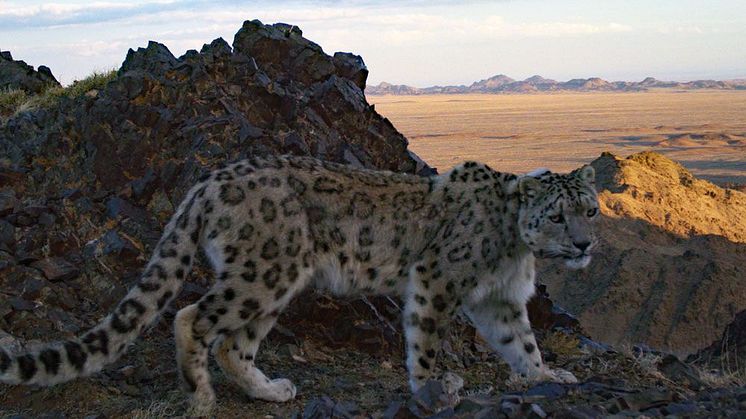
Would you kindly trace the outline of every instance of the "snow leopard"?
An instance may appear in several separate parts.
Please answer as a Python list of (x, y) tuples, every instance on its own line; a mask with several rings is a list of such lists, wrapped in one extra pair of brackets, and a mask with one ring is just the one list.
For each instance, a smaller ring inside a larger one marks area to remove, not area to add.
[(435, 362), (454, 315), (461, 310), (495, 351), (506, 361), (514, 375), (536, 381), (576, 382), (571, 372), (545, 366), (527, 315), (526, 303), (535, 291), (535, 258), (557, 258), (574, 270), (588, 266), (596, 240), (593, 227), (599, 212), (593, 168), (587, 165), (564, 175), (543, 170), (523, 176), (495, 171), (487, 165), (469, 160), (444, 174), (427, 177), (349, 167), (304, 156), (251, 157), (205, 175), (190, 189), (166, 226), (141, 277), (106, 318), (78, 337), (17, 353), (0, 348), (0, 383), (51, 385), (94, 373), (116, 360), (149, 325), (176, 299), (200, 248), (216, 272), (212, 286), (198, 301), (177, 311), (174, 322), (178, 371), (193, 406), (198, 412), (209, 412), (216, 400), (207, 366), (210, 351), (225, 375), (252, 398), (280, 402), (296, 397), (296, 386), (286, 378), (268, 378), (256, 365), (257, 349), (284, 309), (306, 288), (315, 287), (340, 295), (386, 294), (399, 296), (405, 305), (402, 313), (410, 388), (417, 392), (430, 378), (459, 382), (458, 376), (441, 373)]

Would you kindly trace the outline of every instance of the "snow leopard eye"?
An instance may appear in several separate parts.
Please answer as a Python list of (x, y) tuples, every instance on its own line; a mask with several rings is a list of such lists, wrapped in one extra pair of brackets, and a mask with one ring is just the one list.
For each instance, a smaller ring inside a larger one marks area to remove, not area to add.
[(557, 214), (549, 217), (549, 220), (553, 222), (554, 223), (562, 223), (564, 220), (564, 218), (562, 214)]
[(589, 209), (586, 213), (587, 217), (591, 218), (598, 214), (598, 208), (591, 208), (593, 209)]

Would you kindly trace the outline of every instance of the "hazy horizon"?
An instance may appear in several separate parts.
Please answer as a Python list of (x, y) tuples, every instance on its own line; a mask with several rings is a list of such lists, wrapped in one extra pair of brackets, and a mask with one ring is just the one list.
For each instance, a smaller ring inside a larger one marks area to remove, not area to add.
[(527, 77), (520, 78), (512, 77), (508, 74), (496, 73), (495, 74), (465, 83), (444, 85), (445, 84), (422, 86), (417, 86), (405, 83), (395, 84), (384, 80), (374, 84), (369, 82), (366, 84), (369, 86), (378, 85), (382, 83), (387, 83), (396, 86), (405, 86), (419, 88), (441, 87), (450, 86), (464, 86), (468, 87), (474, 83), (489, 79), (493, 77), (501, 76), (505, 76), (517, 81), (524, 81), (532, 77), (538, 76), (550, 80), (557, 82), (567, 82), (574, 79), (586, 79), (598, 77), (608, 82), (640, 82), (648, 77), (652, 77), (663, 82), (685, 82), (705, 80), (730, 81), (737, 81), (744, 80), (744, 78), (739, 77), (724, 79), (703, 78), (679, 80), (669, 79), (662, 79), (652, 76), (647, 76), (640, 79), (632, 80), (610, 79), (606, 79), (602, 77), (595, 76), (579, 77), (575, 77), (568, 79), (554, 79), (550, 77), (546, 77), (541, 74), (537, 73)]
[(746, 78), (746, 1), (716, 0), (706, 3), (693, 0), (650, 2), (633, 0), (619, 4), (602, 4), (589, 0), (519, 0), (454, 2), (414, 0), (405, 1), (325, 0), (245, 3), (228, 0), (209, 1), (199, 0), (178, 1), (158, 0), (61, 1), (50, 3), (35, 1), (0, 1), (0, 48), (36, 67), (46, 64), (64, 85), (98, 70), (119, 68), (129, 48), (145, 47), (149, 39), (165, 44), (176, 57), (221, 36), (230, 43), (244, 20), (259, 19), (266, 23), (281, 21), (299, 26), (307, 38), (319, 44), (328, 53), (345, 50), (362, 56), (370, 70), (369, 85), (385, 82), (419, 87), (468, 84), (502, 73), (520, 81), (534, 75), (561, 81), (577, 78), (599, 77), (611, 81), (638, 81), (647, 77), (675, 81)]

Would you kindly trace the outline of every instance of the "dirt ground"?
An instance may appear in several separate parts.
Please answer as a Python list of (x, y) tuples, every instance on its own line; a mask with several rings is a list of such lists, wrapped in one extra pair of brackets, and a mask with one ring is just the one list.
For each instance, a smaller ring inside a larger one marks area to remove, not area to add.
[[(487, 410), (490, 417), (527, 417), (531, 412), (512, 411), (506, 400), (516, 404), (516, 409), (534, 409), (561, 417), (576, 417), (583, 412), (608, 413), (627, 409), (644, 410), (654, 417), (657, 408), (668, 406), (669, 410), (682, 403), (705, 416), (709, 412), (730, 412), (739, 407), (723, 408), (713, 392), (724, 385), (728, 387), (726, 396), (735, 401), (736, 393), (746, 391), (732, 386), (742, 381), (719, 377), (701, 389), (699, 394), (692, 388), (701, 385), (675, 379), (682, 374), (670, 376), (659, 367), (661, 355), (637, 353), (630, 347), (611, 352), (583, 345), (573, 336), (558, 332), (540, 335), (540, 346), (548, 365), (569, 370), (582, 382), (577, 385), (542, 384), (526, 388), (510, 384), (508, 367), (467, 327), (457, 327), (443, 347), (441, 366), (464, 377), (465, 386), (461, 393), (462, 401), (456, 409), (443, 412), (439, 418), (471, 418), (477, 413), (468, 409)], [(371, 353), (348, 347), (334, 349), (312, 339), (288, 341), (286, 330), (280, 333), (275, 331), (260, 351), (258, 363), (270, 376), (291, 378), (298, 388), (296, 399), (284, 404), (251, 400), (227, 380), (213, 364), (211, 371), (218, 400), (212, 418), (348, 418), (419, 417), (390, 414), (398, 401), (411, 403), (402, 354), (393, 348)], [(173, 360), (173, 340), (165, 320), (136, 343), (124, 357), (101, 373), (49, 388), (0, 386), (0, 419), (51, 418), (127, 418), (132, 419), (189, 417), (185, 391), (181, 391)], [(315, 408), (325, 399), (338, 410), (336, 414)], [(707, 405), (696, 401), (705, 398)]]
[(442, 172), (463, 160), (472, 159), (487, 163), (497, 170), (516, 172), (530, 171), (538, 167), (546, 167), (556, 171), (570, 170), (597, 157), (605, 150), (623, 156), (646, 150), (656, 151), (682, 164), (697, 176), (721, 184), (746, 182), (746, 91), (679, 91), (659, 90), (639, 93), (568, 93), (525, 95), (484, 95), (368, 96), (368, 100), (410, 140), (410, 148), (424, 160)]
[[(392, 402), (410, 397), (401, 339), (401, 329), (397, 323), (373, 325), (376, 317), (372, 311), (367, 311), (357, 300), (356, 315), (351, 315), (347, 304), (339, 311), (357, 325), (363, 325), (359, 333), (366, 336), (367, 342), (359, 337), (340, 336), (340, 327), (325, 327), (314, 317), (320, 313), (302, 309), (309, 319), (308, 323), (284, 315), (259, 350), (258, 364), (269, 376), (289, 378), (297, 385), (298, 393), (295, 399), (286, 403), (276, 403), (252, 400), (226, 379), (213, 361), (211, 367), (212, 381), (218, 398), (213, 418), (287, 418), (304, 411), (309, 401), (324, 397), (354, 405), (356, 410), (365, 416), (379, 417)], [(0, 386), (0, 418), (152, 418), (189, 416), (186, 394), (180, 387), (180, 380), (175, 367), (173, 339), (170, 326), (174, 316), (171, 312), (134, 344), (124, 357), (98, 374), (53, 387)], [(510, 371), (475, 333), (473, 328), (460, 323), (451, 330), (450, 340), (442, 348), (441, 362), (444, 368), (460, 375), (467, 382), (464, 394), (493, 396), (507, 390), (506, 382)], [(396, 329), (387, 339), (382, 337), (383, 329)], [(585, 377), (591, 375), (580, 368), (578, 376)], [(330, 307), (327, 316), (341, 308)], [(293, 322), (292, 330), (283, 326)], [(581, 353), (571, 348), (570, 352), (577, 355)], [(314, 339), (323, 335), (329, 338)], [(328, 304), (338, 304), (329, 299)]]

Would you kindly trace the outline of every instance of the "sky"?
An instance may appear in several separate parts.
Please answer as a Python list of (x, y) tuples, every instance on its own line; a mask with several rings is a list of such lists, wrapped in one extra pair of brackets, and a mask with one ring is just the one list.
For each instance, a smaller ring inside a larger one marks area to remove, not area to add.
[(649, 76), (665, 80), (721, 79), (746, 78), (746, 0), (472, 0), (456, 1), (434, 0), (317, 0), (271, 1), (189, 0), (185, 1), (151, 0), (60, 1), (54, 2), (0, 0), (0, 48), (35, 67), (46, 64), (64, 85), (98, 71), (119, 68), (129, 48), (145, 47), (150, 39), (165, 44), (176, 57), (221, 36), (230, 43), (244, 20), (258, 19), (265, 23), (284, 22), (300, 26), (305, 37), (319, 44), (325, 52), (346, 51), (362, 56), (370, 72), (368, 85), (386, 82), (418, 86), (467, 84), (501, 73), (520, 80), (537, 74), (558, 80), (586, 77), (633, 81)]

